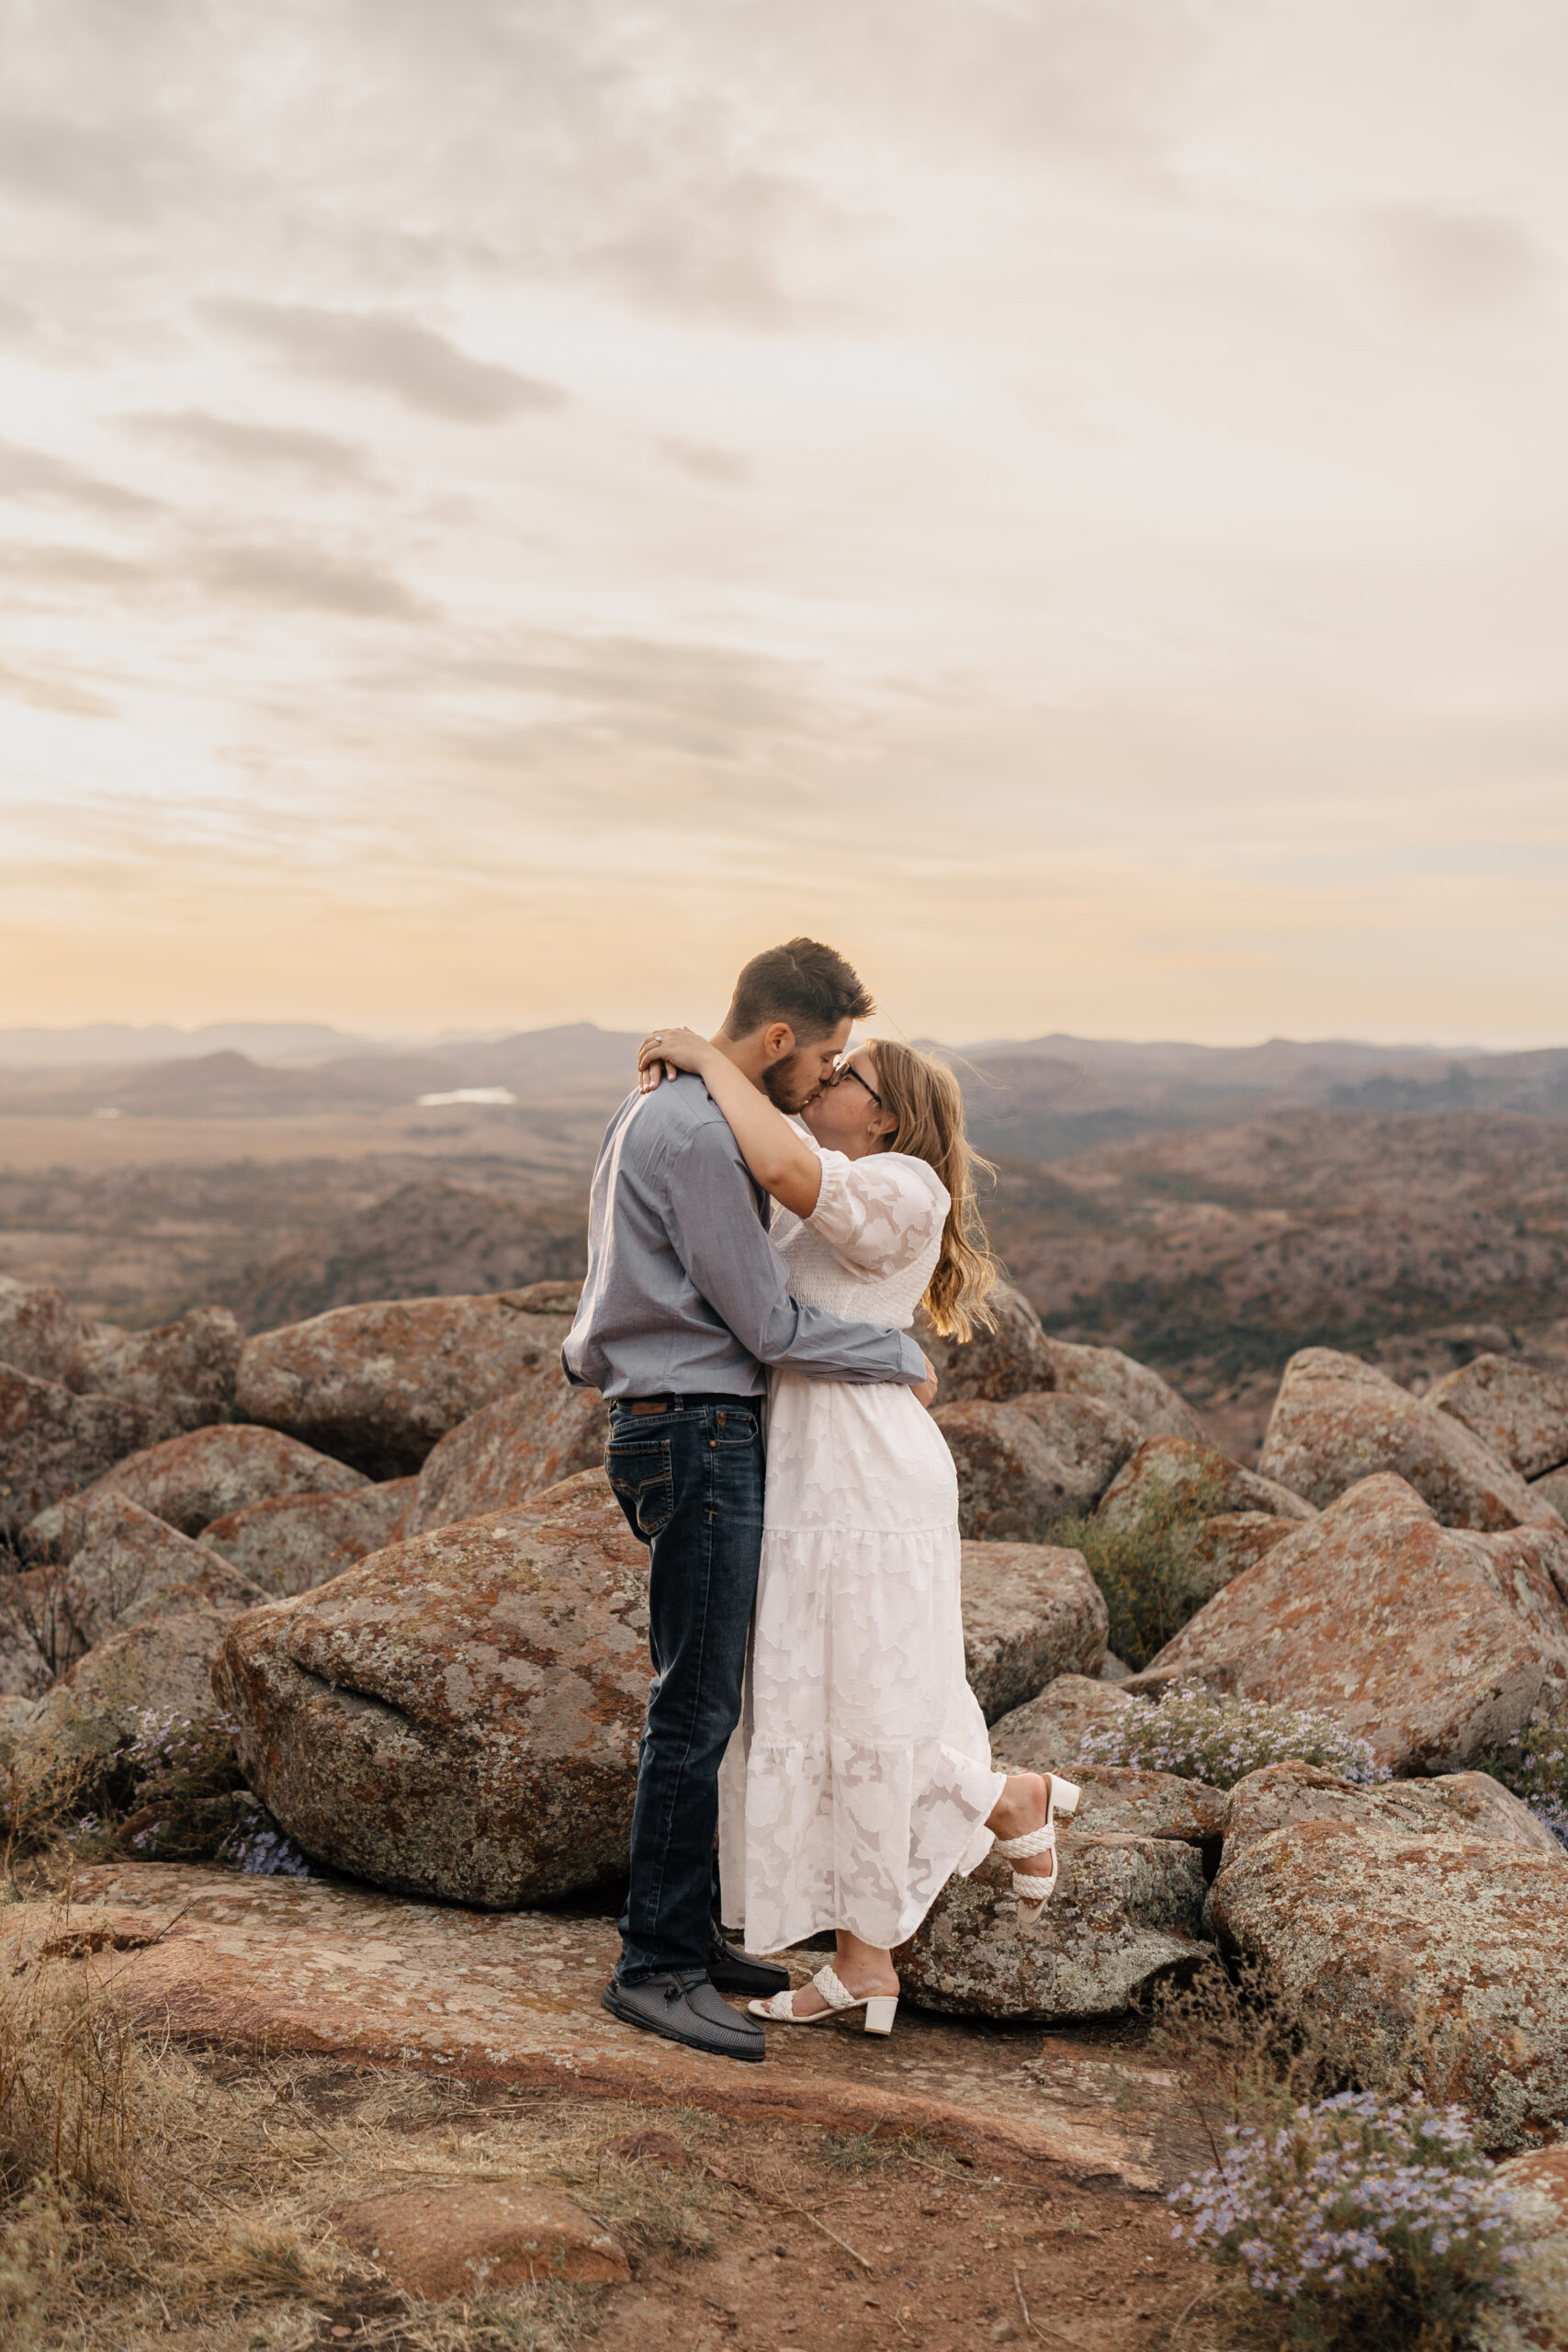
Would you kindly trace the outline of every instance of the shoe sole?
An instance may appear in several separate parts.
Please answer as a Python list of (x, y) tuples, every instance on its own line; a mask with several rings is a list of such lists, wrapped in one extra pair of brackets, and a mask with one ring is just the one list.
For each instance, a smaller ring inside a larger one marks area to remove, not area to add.
[(687, 2034), (674, 2031), (640, 2014), (618, 2007), (606, 1990), (601, 1992), (601, 2005), (618, 2020), (705, 2054), (731, 2059), (740, 2063), (758, 2063), (766, 2057), (765, 2038), (759, 2036), (756, 2047), (743, 2046), (728, 2048), (697, 2040)]

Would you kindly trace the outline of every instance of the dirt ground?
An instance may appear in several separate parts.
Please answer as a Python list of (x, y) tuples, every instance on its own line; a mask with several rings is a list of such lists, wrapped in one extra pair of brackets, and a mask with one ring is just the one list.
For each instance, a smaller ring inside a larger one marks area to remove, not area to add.
[[(1000, 2343), (1069, 2344), (1088, 2352), (1162, 2347), (1205, 2282), (1195, 2260), (1174, 2243), (1161, 2198), (1074, 2181), (1044, 2166), (1025, 2177), (995, 2176), (934, 2144), (837, 2134), (808, 2127), (744, 2125), (710, 2115), (539, 2094), (521, 2099), (509, 2086), (409, 2080), (401, 2104), (377, 2074), (317, 2064), (294, 2071), (293, 2106), (334, 2128), (361, 2193), (388, 2183), (387, 2134), (404, 2134), (423, 2179), (460, 2179), (503, 2167), (510, 2137), (532, 2177), (551, 2171), (550, 2151), (570, 2152), (560, 2166), (574, 2199), (617, 2228), (615, 2194), (600, 2201), (606, 2156), (622, 2197), (628, 2174), (645, 2189), (642, 2226), (623, 2232), (634, 2273), (628, 2284), (581, 2290), (539, 2316), (541, 2346), (581, 2340), (637, 2352), (746, 2352), (822, 2346), (865, 2352), (898, 2345), (946, 2352)], [(421, 2314), (373, 2278), (304, 2300), (294, 2342), (411, 2348), (424, 2341)], [(360, 2165), (352, 2159), (355, 2116), (363, 2108), (374, 2122)], [(476, 2312), (472, 2343), (491, 2343), (499, 2312)], [(237, 2060), (205, 2062), (231, 2081)]]

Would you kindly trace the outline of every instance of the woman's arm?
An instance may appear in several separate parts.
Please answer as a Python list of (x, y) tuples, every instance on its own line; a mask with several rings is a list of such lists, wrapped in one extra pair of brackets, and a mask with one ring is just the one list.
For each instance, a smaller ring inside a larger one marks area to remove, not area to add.
[(777, 1201), (803, 1219), (811, 1216), (819, 1196), (821, 1178), (819, 1159), (762, 1092), (716, 1047), (688, 1028), (671, 1028), (653, 1033), (638, 1058), (645, 1083), (659, 1063), (698, 1074), (731, 1129), (743, 1158), (754, 1180)]

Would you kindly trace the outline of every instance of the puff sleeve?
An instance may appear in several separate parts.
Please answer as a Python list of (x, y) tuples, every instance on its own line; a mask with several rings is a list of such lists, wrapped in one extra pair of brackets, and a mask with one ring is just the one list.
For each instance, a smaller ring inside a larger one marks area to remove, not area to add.
[(887, 1276), (910, 1267), (940, 1238), (951, 1197), (926, 1161), (903, 1154), (880, 1153), (852, 1160), (840, 1153), (824, 1149), (821, 1157), (821, 1192), (807, 1224), (827, 1242), (844, 1264), (869, 1276)]

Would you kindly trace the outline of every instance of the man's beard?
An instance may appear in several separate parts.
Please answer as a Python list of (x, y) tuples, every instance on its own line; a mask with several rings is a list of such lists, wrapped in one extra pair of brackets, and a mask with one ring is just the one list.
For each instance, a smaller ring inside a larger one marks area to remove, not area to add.
[(793, 1053), (761, 1072), (761, 1087), (775, 1107), (787, 1115), (795, 1115), (816, 1098), (820, 1090), (819, 1084), (804, 1085), (799, 1068), (799, 1053)]

